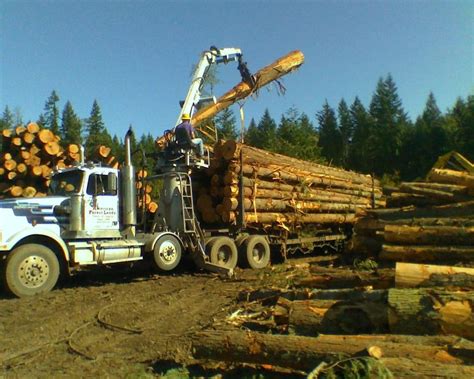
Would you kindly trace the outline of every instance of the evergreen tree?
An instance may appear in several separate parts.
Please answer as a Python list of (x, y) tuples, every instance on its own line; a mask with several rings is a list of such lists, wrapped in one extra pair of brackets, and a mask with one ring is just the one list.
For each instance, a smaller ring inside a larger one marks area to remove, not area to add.
[(61, 134), (62, 142), (63, 146), (67, 146), (69, 144), (77, 144), (82, 145), (81, 129), (82, 131), (82, 122), (76, 114), (70, 101), (67, 101), (64, 108), (62, 115)]
[(401, 138), (402, 129), (408, 122), (407, 117), (403, 109), (402, 104), (397, 92), (397, 88), (390, 73), (385, 80), (380, 78), (370, 104), (370, 114), (374, 123), (374, 128), (371, 134), (372, 138), (370, 146), (371, 150), (368, 158), (371, 163), (373, 172), (380, 176), (384, 174), (392, 175), (396, 173), (397, 169), (396, 165), (400, 156)]
[(321, 156), (334, 165), (340, 165), (342, 160), (342, 140), (340, 130), (339, 130), (335, 113), (326, 100), (322, 110), (318, 112), (316, 116), (319, 124), (319, 138), (318, 145), (321, 149)]
[(119, 162), (123, 162), (124, 158), (124, 146), (120, 138), (115, 134), (112, 139), (111, 150), (111, 154), (116, 157), (116, 158)]
[(370, 173), (370, 170), (368, 162), (368, 158), (369, 144), (371, 132), (371, 126), (370, 117), (360, 99), (356, 97), (350, 108), (350, 116), (353, 133), (352, 141), (349, 148), (349, 162), (348, 167), (354, 170), (366, 173)]
[(276, 123), (271, 116), (268, 109), (266, 109), (263, 116), (256, 127), (257, 128), (253, 128), (251, 124), (249, 127), (246, 136), (246, 142), (250, 145), (267, 150), (271, 151), (275, 151), (276, 145), (276, 135), (277, 127)]
[(347, 169), (348, 165), (350, 146), (352, 142), (353, 132), (353, 126), (350, 111), (344, 99), (342, 99), (339, 104), (338, 107), (339, 130), (341, 137), (341, 145), (342, 149), (341, 154), (341, 165)]
[(257, 146), (258, 141), (259, 137), (259, 131), (256, 123), (254, 118), (252, 118), (248, 127), (245, 133), (245, 135), (244, 142), (249, 145), (253, 146)]
[(462, 98), (458, 98), (452, 109), (448, 112), (446, 126), (450, 133), (452, 142), (453, 149), (458, 151), (469, 159), (474, 161), (474, 96), (470, 94), (465, 101)]
[(318, 140), (316, 131), (306, 114), (299, 115), (299, 113), (296, 109), (291, 108), (282, 117), (277, 130), (277, 143), (274, 151), (286, 155), (310, 161), (315, 161), (320, 160), (320, 151), (317, 144)]
[(89, 118), (86, 121), (86, 129), (87, 133), (86, 144), (86, 156), (91, 156), (96, 148), (101, 145), (112, 146), (112, 138), (105, 127), (102, 117), (100, 107), (97, 101), (98, 100), (94, 100)]
[(44, 127), (50, 129), (54, 134), (59, 135), (59, 109), (58, 107), (59, 97), (54, 89), (51, 94), (47, 100), (44, 107), (44, 117), (40, 116), (44, 121)]
[(236, 120), (234, 114), (230, 108), (226, 108), (215, 117), (215, 121), (219, 140), (220, 139), (231, 140), (237, 140), (236, 124)]
[(0, 120), (0, 130), (9, 129), (13, 128), (15, 124), (14, 123), (14, 115), (9, 108), (8, 105), (6, 105), (3, 112), (2, 117)]
[(403, 151), (401, 163), (405, 163), (402, 167), (402, 178), (406, 180), (411, 180), (425, 176), (436, 161), (439, 156), (447, 152), (447, 134), (443, 127), (443, 119), (442, 114), (437, 105), (433, 93), (429, 94), (423, 114), (417, 118), (414, 128), (409, 128), (408, 132), (404, 133), (405, 137), (403, 140)]

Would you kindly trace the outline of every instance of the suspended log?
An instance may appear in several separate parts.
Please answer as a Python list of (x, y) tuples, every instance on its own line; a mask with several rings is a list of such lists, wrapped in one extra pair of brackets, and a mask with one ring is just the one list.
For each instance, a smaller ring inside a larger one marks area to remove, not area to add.
[(448, 291), (441, 289), (390, 289), (388, 297), (388, 303), (390, 307), (389, 318), (390, 329), (393, 333), (408, 334), (452, 334), (471, 339), (474, 339), (474, 315), (473, 311), (474, 301), (474, 291), (461, 292)]
[[(404, 343), (386, 342), (377, 337), (367, 336), (340, 336), (322, 335), (318, 337), (286, 336), (236, 331), (224, 331), (212, 332), (208, 331), (195, 334), (192, 339), (193, 345), (193, 354), (195, 358), (232, 362), (243, 362), (261, 364), (269, 364), (296, 369), (310, 371), (323, 361), (330, 362), (338, 361), (345, 357), (356, 356), (371, 346), (378, 346), (383, 352), (383, 359), (391, 358), (396, 360), (389, 361), (389, 368), (400, 366), (398, 357), (407, 357), (424, 361), (424, 365), (432, 369), (437, 362), (448, 372), (465, 375), (474, 374), (474, 367), (460, 366), (461, 360), (450, 355), (448, 351), (449, 347), (429, 344), (415, 344), (406, 335)], [(412, 376), (416, 373), (411, 366), (405, 363), (405, 369), (397, 371)], [(440, 350), (445, 352), (440, 355)], [(429, 366), (425, 362), (430, 362)]]
[(474, 289), (474, 268), (446, 266), (406, 263), (397, 262), (396, 266), (395, 283), (397, 288), (430, 287), (458, 287)]
[(384, 231), (384, 239), (386, 242), (404, 245), (404, 244), (425, 245), (465, 245), (474, 244), (474, 227), (437, 226), (408, 226), (404, 225), (400, 226), (396, 225), (386, 225)]
[(440, 246), (426, 245), (422, 246), (404, 245), (395, 245), (383, 244), (379, 257), (381, 260), (419, 263), (444, 262), (452, 262), (456, 261), (461, 262), (474, 262), (474, 246)]
[(280, 59), (258, 71), (254, 76), (255, 82), (256, 83), (253, 87), (244, 81), (240, 83), (218, 99), (215, 104), (212, 104), (199, 110), (192, 118), (191, 122), (195, 128), (199, 129), (199, 125), (204, 121), (212, 117), (222, 110), (237, 102), (246, 98), (259, 89), (271, 82), (293, 71), (303, 64), (304, 60), (303, 54), (299, 51), (293, 51)]

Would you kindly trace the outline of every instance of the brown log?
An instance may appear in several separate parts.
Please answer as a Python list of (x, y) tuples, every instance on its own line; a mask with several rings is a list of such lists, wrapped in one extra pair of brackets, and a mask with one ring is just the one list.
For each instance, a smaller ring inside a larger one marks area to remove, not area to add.
[(391, 209), (382, 209), (372, 210), (368, 209), (363, 211), (364, 214), (373, 215), (375, 218), (383, 220), (409, 219), (414, 218), (434, 218), (455, 217), (459, 218), (464, 217), (473, 217), (474, 211), (474, 201), (468, 201), (466, 202), (462, 202), (422, 209), (420, 208), (410, 207)]
[(25, 132), (22, 137), (25, 144), (30, 145), (34, 142), (35, 138), (35, 135), (29, 132)]
[(21, 147), (23, 142), (21, 137), (16, 136), (11, 139), (11, 146), (17, 148)]
[(35, 187), (29, 186), (23, 190), (22, 196), (29, 198), (34, 197), (36, 195), (37, 191)]
[[(294, 224), (305, 223), (312, 224), (310, 223), (319, 224), (334, 224), (353, 223), (355, 218), (353, 214), (326, 213), (320, 214), (308, 214), (286, 213), (264, 212), (260, 212), (254, 213), (250, 212), (245, 214), (245, 223), (254, 223), (269, 224), (273, 223)], [(237, 218), (236, 214), (231, 211), (229, 212), (223, 212), (222, 219), (225, 222), (235, 222)]]
[(426, 197), (422, 195), (409, 193), (397, 192), (393, 192), (387, 199), (387, 207), (391, 208), (400, 207), (404, 207), (412, 205), (418, 207), (425, 207), (429, 206), (446, 204), (450, 202), (450, 200), (442, 200), (434, 198)]
[(15, 197), (19, 197), (22, 196), (23, 190), (23, 188), (19, 186), (13, 186), (9, 188), (9, 192), (11, 196)]
[(397, 288), (431, 287), (437, 286), (440, 287), (458, 287), (474, 289), (474, 268), (418, 264), (397, 262), (396, 266), (395, 283)]
[(470, 262), (474, 261), (474, 246), (440, 246), (426, 245), (422, 246), (404, 245), (406, 246), (383, 244), (381, 252), (379, 256), (380, 260), (420, 263), (443, 262), (451, 262), (455, 261), (462, 262)]
[(12, 171), (16, 169), (17, 163), (14, 159), (11, 159), (4, 161), (3, 166), (7, 171)]
[(2, 177), (5, 173), (6, 172), (5, 168), (1, 167), (0, 168), (0, 177)]
[(7, 179), (10, 181), (14, 180), (18, 175), (16, 171), (11, 171), (7, 173)]
[(27, 170), (27, 165), (24, 163), (19, 163), (16, 168), (16, 170), (19, 175), (23, 175), (26, 174)]
[(57, 156), (60, 151), (60, 145), (55, 141), (52, 141), (45, 143), (43, 151), (48, 155), (52, 157), (53, 157)]
[(37, 134), (39, 132), (40, 128), (38, 124), (34, 122), (30, 122), (26, 127), (28, 132), (32, 134)]
[(13, 134), (13, 131), (10, 129), (5, 129), (3, 130), (2, 131), (2, 136), (4, 141), (8, 141), (12, 138)]
[(110, 154), (111, 152), (111, 148), (104, 145), (100, 145), (99, 147), (98, 145), (96, 152), (97, 156), (101, 159), (103, 159), (107, 158)]
[(379, 269), (375, 272), (371, 271), (356, 271), (327, 268), (316, 265), (311, 265), (310, 268), (311, 276), (303, 279), (296, 279), (294, 283), (294, 287), (300, 287), (324, 289), (333, 289), (346, 288), (365, 287), (369, 286), (374, 289), (386, 289), (394, 286), (395, 280), (395, 273), (393, 269)]
[(474, 227), (437, 226), (426, 226), (386, 225), (384, 231), (384, 239), (386, 242), (404, 245), (445, 245), (465, 245), (474, 244)]
[[(389, 369), (400, 366), (398, 357), (407, 357), (411, 360), (424, 360), (424, 365), (429, 367), (431, 371), (424, 369), (424, 372), (432, 372), (434, 366), (442, 376), (444, 372), (466, 375), (474, 374), (474, 367), (460, 366), (461, 359), (451, 356), (448, 351), (450, 347), (429, 344), (427, 339), (424, 344), (414, 344), (415, 338), (411, 341), (407, 335), (402, 343), (384, 341), (379, 338), (370, 336), (339, 336), (323, 335), (316, 337), (309, 337), (276, 335), (237, 331), (222, 331), (214, 332), (208, 331), (196, 333), (192, 338), (193, 344), (193, 354), (195, 358), (232, 362), (243, 362), (261, 364), (269, 364), (296, 369), (310, 371), (323, 361), (328, 362), (335, 362), (345, 357), (356, 356), (362, 351), (371, 346), (379, 346), (386, 360)], [(399, 375), (405, 375), (416, 376), (417, 371), (413, 371), (413, 366), (405, 363), (403, 370), (398, 368)], [(426, 362), (430, 362), (429, 366)]]
[(428, 176), (428, 180), (435, 182), (445, 183), (450, 184), (462, 185), (474, 190), (474, 175), (470, 175), (469, 173), (458, 171), (446, 169), (439, 169), (433, 168), (430, 172)]
[(21, 150), (20, 154), (21, 158), (25, 161), (29, 159), (31, 155), (31, 153), (27, 150)]
[(67, 146), (67, 150), (68, 154), (76, 154), (80, 153), (80, 148), (78, 144), (70, 144)]
[(467, 194), (467, 186), (448, 184), (439, 183), (423, 182), (405, 182), (400, 185), (400, 190), (407, 192), (429, 196), (435, 197), (439, 197), (445, 199), (451, 199), (453, 195), (463, 195)]
[(156, 213), (156, 212), (158, 208), (158, 204), (156, 202), (152, 201), (148, 204), (147, 208), (148, 212), (152, 213), (152, 214)]
[(40, 165), (36, 166), (30, 166), (30, 171), (31, 175), (35, 177), (39, 177), (42, 176), (43, 172), (42, 166)]
[(299, 67), (304, 62), (304, 55), (299, 51), (293, 51), (280, 59), (258, 71), (254, 76), (256, 83), (252, 88), (248, 83), (242, 82), (237, 85), (217, 100), (215, 104), (212, 104), (199, 110), (192, 118), (191, 123), (199, 130), (199, 124), (215, 115), (222, 110), (237, 102), (246, 98), (260, 88), (271, 82), (292, 71)]
[(387, 306), (382, 302), (337, 300), (305, 300), (303, 301), (294, 301), (290, 303), (288, 327), (290, 331), (298, 335), (315, 336), (320, 333), (327, 334), (350, 334), (373, 333), (383, 333), (388, 332)]
[(388, 296), (388, 303), (390, 307), (389, 318), (390, 330), (395, 333), (406, 334), (452, 334), (471, 339), (474, 339), (474, 315), (473, 311), (474, 303), (474, 291), (448, 291), (441, 289), (390, 289)]
[(41, 129), (38, 133), (38, 141), (39, 141), (43, 144), (48, 144), (46, 143), (54, 142), (55, 138), (54, 134), (51, 130), (47, 129)]
[(15, 127), (15, 133), (17, 136), (21, 136), (27, 129), (26, 127), (22, 125), (19, 125)]

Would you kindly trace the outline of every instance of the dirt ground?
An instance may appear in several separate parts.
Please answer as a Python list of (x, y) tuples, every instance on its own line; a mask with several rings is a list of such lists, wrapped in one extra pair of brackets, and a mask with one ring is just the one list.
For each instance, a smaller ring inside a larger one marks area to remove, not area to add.
[(135, 378), (158, 377), (164, 368), (160, 362), (169, 361), (185, 364), (192, 363), (190, 336), (194, 333), (211, 327), (225, 327), (225, 319), (235, 308), (237, 292), (245, 288), (257, 288), (263, 285), (280, 284), (288, 278), (287, 271), (294, 270), (297, 259), (287, 263), (273, 266), (262, 271), (238, 270), (235, 278), (224, 279), (212, 274), (197, 271), (190, 267), (171, 275), (158, 275), (143, 268), (114, 268), (82, 273), (61, 283), (57, 289), (45, 295), (22, 299), (8, 298), (4, 291), (0, 289), (0, 378), (59, 377), (110, 377)]

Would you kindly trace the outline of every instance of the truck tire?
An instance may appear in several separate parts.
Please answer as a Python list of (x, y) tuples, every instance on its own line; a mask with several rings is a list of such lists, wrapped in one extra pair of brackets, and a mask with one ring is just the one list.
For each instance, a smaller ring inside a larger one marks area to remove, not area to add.
[(5, 266), (4, 275), (5, 288), (12, 294), (19, 297), (31, 296), (51, 291), (57, 283), (59, 277), (60, 269), (58, 258), (52, 250), (45, 246), (37, 244), (25, 244), (15, 249), (8, 255)]
[(235, 243), (230, 237), (221, 236), (213, 239), (209, 242), (208, 247), (209, 254), (211, 263), (218, 265), (222, 267), (233, 269), (236, 267), (238, 258), (238, 252)]
[(164, 235), (157, 240), (154, 247), (153, 254), (155, 263), (158, 269), (165, 271), (171, 271), (177, 267), (181, 260), (182, 254), (182, 250), (181, 245), (177, 238), (172, 235)]
[(269, 244), (267, 240), (264, 236), (258, 235), (251, 235), (243, 241), (241, 249), (242, 254), (244, 258), (245, 262), (250, 268), (255, 269), (260, 269), (265, 267), (269, 264), (270, 258), (270, 248)]

